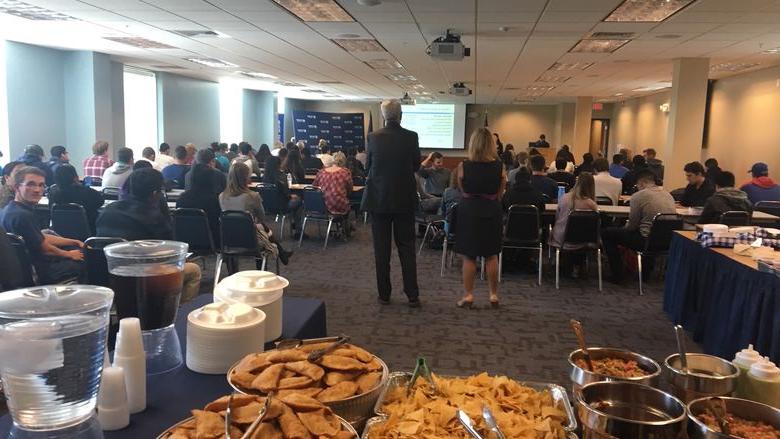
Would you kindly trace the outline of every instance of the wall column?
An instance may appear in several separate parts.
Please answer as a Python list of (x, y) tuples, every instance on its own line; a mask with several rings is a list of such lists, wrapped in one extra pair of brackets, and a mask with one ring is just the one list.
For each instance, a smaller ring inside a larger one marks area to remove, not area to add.
[(576, 101), (574, 119), (574, 135), (572, 144), (570, 149), (578, 163), (582, 160), (582, 155), (589, 152), (590, 142), (590, 133), (592, 114), (593, 97), (577, 97)]
[(667, 141), (663, 151), (658, 151), (660, 159), (664, 161), (665, 170), (664, 175), (664, 187), (670, 190), (683, 187), (687, 184), (683, 172), (683, 168), (686, 163), (700, 160), (701, 156), (709, 67), (709, 58), (680, 58), (673, 61), (673, 84), (671, 93), (670, 110), (667, 131)]

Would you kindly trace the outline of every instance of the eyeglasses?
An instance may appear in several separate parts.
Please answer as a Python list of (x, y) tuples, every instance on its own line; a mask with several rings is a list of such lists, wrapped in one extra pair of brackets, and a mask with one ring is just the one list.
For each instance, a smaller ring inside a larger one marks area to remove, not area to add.
[(28, 181), (23, 184), (26, 188), (31, 188), (29, 189), (36, 188), (46, 189), (46, 185), (45, 182), (40, 183), (36, 183), (32, 181)]

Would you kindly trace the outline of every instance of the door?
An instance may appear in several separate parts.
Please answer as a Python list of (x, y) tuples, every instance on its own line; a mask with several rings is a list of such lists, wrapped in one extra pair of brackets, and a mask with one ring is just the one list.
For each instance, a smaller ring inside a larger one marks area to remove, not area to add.
[(590, 135), (590, 144), (589, 151), (595, 156), (600, 152), (602, 156), (607, 158), (610, 120), (608, 119), (592, 119)]

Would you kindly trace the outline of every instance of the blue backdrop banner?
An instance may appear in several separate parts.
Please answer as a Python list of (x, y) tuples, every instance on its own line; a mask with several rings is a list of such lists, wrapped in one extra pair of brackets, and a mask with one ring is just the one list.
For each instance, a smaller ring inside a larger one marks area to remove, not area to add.
[(333, 149), (339, 150), (361, 146), (365, 146), (364, 129), (364, 113), (334, 113), (303, 111), (293, 111), (295, 138), (305, 141), (308, 146), (317, 146), (319, 139), (325, 139)]

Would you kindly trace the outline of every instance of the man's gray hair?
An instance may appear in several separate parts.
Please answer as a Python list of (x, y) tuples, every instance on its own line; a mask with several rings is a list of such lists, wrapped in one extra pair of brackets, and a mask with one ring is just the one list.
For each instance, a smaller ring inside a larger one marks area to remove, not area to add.
[(383, 118), (387, 121), (393, 121), (400, 122), (402, 110), (400, 102), (394, 99), (392, 100), (386, 100), (381, 103), (381, 111)]

